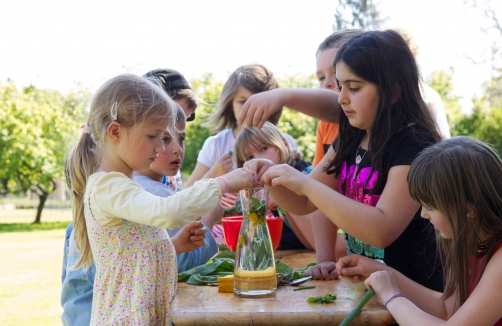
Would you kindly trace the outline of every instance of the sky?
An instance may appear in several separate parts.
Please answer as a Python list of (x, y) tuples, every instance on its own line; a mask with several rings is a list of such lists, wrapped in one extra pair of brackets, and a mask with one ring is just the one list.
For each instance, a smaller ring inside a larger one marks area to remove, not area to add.
[[(265, 0), (243, 1), (236, 0), (130, 1), (90, 0), (86, 1), (68, 0), (5, 0), (0, 6), (0, 84), (12, 79), (18, 87), (33, 85), (61, 90), (67, 92), (79, 84), (94, 91), (109, 78), (124, 72), (143, 73), (156, 68), (174, 68), (189, 78), (199, 77), (208, 72), (213, 72), (215, 77), (223, 80), (240, 65), (254, 63), (264, 64), (278, 76), (315, 73), (315, 52), (320, 42), (332, 32), (337, 0), (284, 1), (280, 0)], [(490, 65), (473, 64), (467, 57), (482, 61), (488, 53), (495, 36), (481, 32), (481, 27), (488, 22), (481, 13), (464, 4), (464, 0), (380, 0), (381, 17), (387, 17), (384, 28), (404, 28), (412, 35), (419, 46), (418, 62), (425, 78), (434, 70), (453, 70), (454, 93), (462, 97), (461, 105), (468, 111), (471, 96), (481, 92), (481, 85), (490, 78)]]

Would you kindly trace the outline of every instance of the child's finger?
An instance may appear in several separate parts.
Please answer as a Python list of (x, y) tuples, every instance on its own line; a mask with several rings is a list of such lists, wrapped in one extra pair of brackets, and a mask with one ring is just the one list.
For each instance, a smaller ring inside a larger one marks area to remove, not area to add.
[(206, 233), (207, 232), (207, 228), (203, 227), (199, 228), (192, 229), (192, 230), (191, 234), (196, 235), (201, 235)]

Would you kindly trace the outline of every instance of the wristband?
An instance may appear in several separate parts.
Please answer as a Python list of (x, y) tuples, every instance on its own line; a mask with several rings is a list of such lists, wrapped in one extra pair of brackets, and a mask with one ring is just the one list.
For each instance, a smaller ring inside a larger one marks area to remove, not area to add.
[(228, 180), (224, 179), (226, 178), (220, 177), (215, 178), (218, 179), (219, 179), (225, 182), (226, 186), (226, 191), (225, 189), (224, 193), (227, 193), (229, 189), (229, 184)]
[(407, 299), (408, 301), (409, 299), (409, 298), (403, 294), (401, 293), (397, 293), (399, 294), (396, 294), (392, 296), (386, 301), (384, 305), (385, 309), (387, 309), (387, 304), (392, 300), (398, 297), (403, 297)]

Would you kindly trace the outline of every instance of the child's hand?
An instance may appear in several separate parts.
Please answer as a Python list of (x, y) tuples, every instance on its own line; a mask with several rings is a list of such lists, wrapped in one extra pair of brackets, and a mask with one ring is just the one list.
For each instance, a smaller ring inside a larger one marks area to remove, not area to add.
[[(239, 191), (245, 188), (254, 188), (256, 183), (256, 174), (254, 171), (244, 168), (239, 168), (224, 175), (223, 178), (228, 181), (228, 192), (232, 192), (234, 193)], [(219, 182), (223, 182), (221, 179), (215, 179)], [(226, 183), (223, 189), (227, 187)]]
[(388, 269), (387, 266), (373, 259), (358, 255), (351, 255), (340, 258), (336, 264), (336, 268), (341, 276), (347, 276), (350, 281), (355, 282), (361, 282), (367, 279), (373, 272)]
[(207, 230), (203, 225), (201, 221), (195, 221), (181, 228), (179, 232), (171, 238), (176, 251), (177, 256), (182, 253), (192, 251), (197, 249), (204, 245), (205, 234)]
[(228, 172), (232, 171), (233, 165), (233, 157), (229, 154), (225, 154), (218, 160), (215, 163), (208, 172), (207, 174), (209, 178), (215, 178), (219, 176), (221, 176), (228, 173)]
[(303, 190), (305, 185), (314, 180), (307, 176), (287, 164), (280, 164), (269, 167), (262, 177), (262, 181), (265, 186), (272, 187), (279, 186), (283, 186), (300, 195), (304, 195)]
[(384, 305), (394, 294), (402, 293), (397, 281), (396, 277), (392, 271), (378, 271), (373, 273), (364, 281), (366, 288), (374, 287), (373, 288), (378, 299)]
[(275, 113), (282, 109), (284, 105), (283, 97), (284, 93), (284, 89), (275, 89), (273, 90), (267, 91), (255, 94), (248, 98), (241, 110), (238, 123), (247, 125), (249, 128), (256, 127), (260, 130), (265, 122)]
[(336, 267), (336, 263), (334, 262), (327, 261), (316, 265), (308, 267), (304, 274), (308, 276), (312, 276), (314, 280), (333, 280), (339, 277)]
[(267, 159), (253, 159), (244, 163), (244, 168), (248, 169), (255, 172), (256, 174), (257, 182), (260, 186), (263, 185), (261, 181), (262, 176), (271, 166), (275, 166), (273, 162)]

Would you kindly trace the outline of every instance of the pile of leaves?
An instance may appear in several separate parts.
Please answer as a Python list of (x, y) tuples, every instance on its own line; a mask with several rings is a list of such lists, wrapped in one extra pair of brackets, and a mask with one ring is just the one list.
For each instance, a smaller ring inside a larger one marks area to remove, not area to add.
[[(230, 251), (226, 245), (219, 245), (220, 253), (207, 263), (178, 274), (178, 282), (186, 282), (187, 284), (200, 285), (218, 285), (217, 278), (234, 274), (235, 260), (235, 252)], [(275, 261), (276, 272), (280, 278), (285, 276), (292, 273), (292, 277), (288, 280), (292, 280), (304, 277), (303, 271), (306, 268), (294, 269), (278, 260)]]

